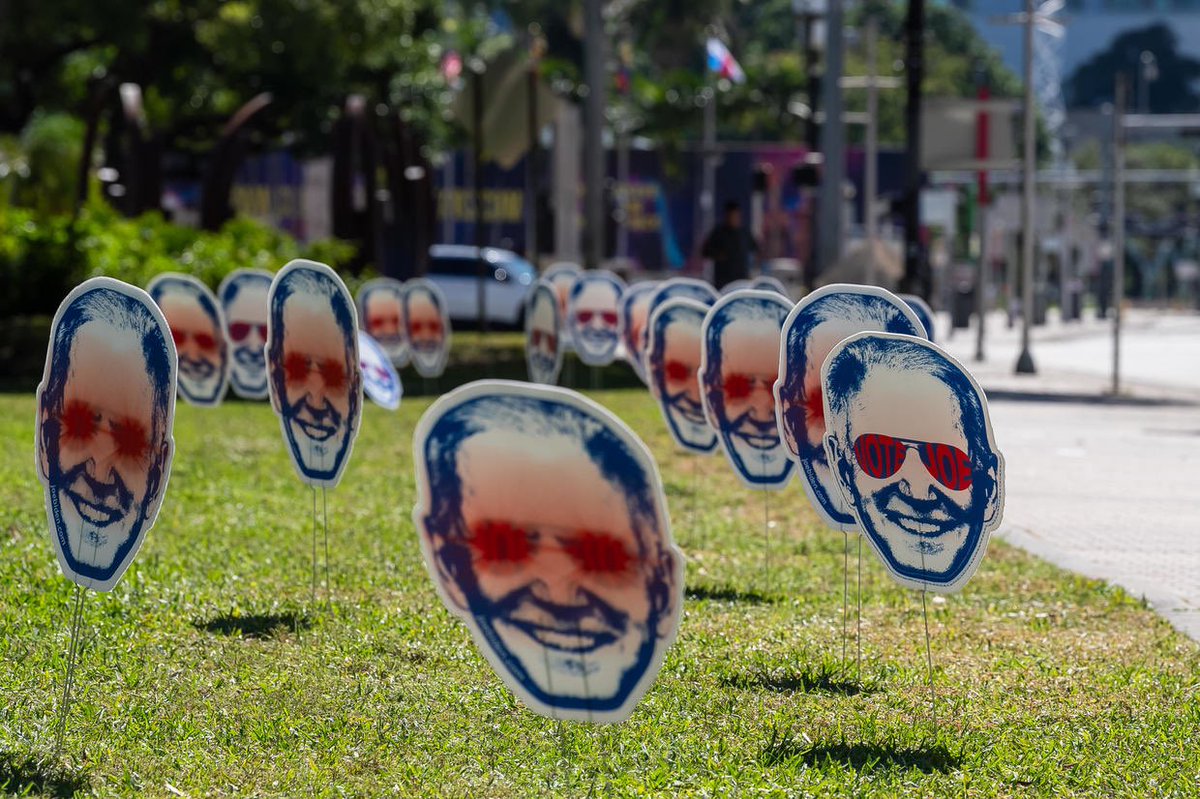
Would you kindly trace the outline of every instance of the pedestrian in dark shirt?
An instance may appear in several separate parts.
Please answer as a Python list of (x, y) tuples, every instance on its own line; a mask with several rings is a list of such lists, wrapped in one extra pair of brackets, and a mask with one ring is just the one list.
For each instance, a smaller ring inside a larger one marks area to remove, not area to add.
[(719, 289), (736, 280), (748, 279), (750, 274), (750, 257), (752, 253), (757, 253), (758, 247), (751, 234), (742, 226), (741, 209), (736, 200), (725, 203), (721, 222), (714, 227), (705, 240), (702, 249), (702, 256), (714, 260), (713, 284)]

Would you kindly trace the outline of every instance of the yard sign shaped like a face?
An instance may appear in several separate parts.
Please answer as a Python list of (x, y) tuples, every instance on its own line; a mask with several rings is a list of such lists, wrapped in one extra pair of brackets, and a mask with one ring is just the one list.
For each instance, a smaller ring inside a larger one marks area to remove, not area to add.
[(526, 331), (526, 357), (529, 381), (539, 383), (553, 385), (557, 383), (563, 360), (560, 333), (559, 305), (553, 287), (545, 281), (536, 283), (528, 298), (525, 315)]
[(358, 330), (359, 366), (362, 377), (364, 393), (377, 404), (388, 410), (398, 410), (402, 396), (402, 385), (401, 380), (384, 349), (366, 332)]
[(923, 338), (884, 333), (860, 333), (837, 344), (821, 369), (828, 431), (823, 442), (840, 491), (866, 537), (891, 574), (902, 585), (948, 593), (961, 589), (974, 573), (986, 551), (989, 534), (1000, 524), (1003, 508), (1003, 459), (995, 444), (984, 393), (960, 363)]
[(432, 282), (423, 278), (406, 281), (403, 299), (403, 317), (405, 321), (412, 363), (418, 374), (425, 378), (435, 378), (441, 375), (447, 362), (450, 348), (451, 327), (445, 298), (440, 288)]
[(810, 293), (793, 308), (784, 325), (782, 349), (779, 356), (779, 380), (775, 387), (778, 428), (790, 457), (799, 464), (805, 491), (818, 514), (832, 527), (843, 532), (855, 532), (857, 528), (853, 515), (838, 489), (828, 463), (824, 446), (825, 422), (821, 380), (821, 367), (832, 348), (843, 339), (858, 332), (877, 331), (924, 336), (924, 329), (912, 310), (900, 299), (884, 289), (872, 286), (834, 283)]
[(576, 280), (584, 273), (579, 265), (569, 262), (559, 262), (549, 266), (541, 276), (541, 280), (546, 282), (552, 286), (559, 303), (559, 315), (561, 324), (560, 333), (563, 339), (564, 348), (571, 346), (570, 334), (567, 324), (571, 291)]
[(792, 474), (793, 464), (781, 442), (776, 422), (773, 389), (779, 364), (780, 330), (793, 304), (774, 292), (744, 290), (725, 296), (712, 307), (704, 321), (702, 337), (703, 344), (700, 380), (706, 415), (717, 432), (723, 448), (736, 473), (751, 488), (779, 490), (784, 487)]
[(378, 278), (366, 282), (360, 288), (357, 296), (359, 319), (363, 329), (381, 346), (396, 367), (401, 368), (409, 363), (410, 355), (403, 309), (404, 283), (393, 278)]
[(589, 366), (607, 366), (614, 359), (620, 338), (620, 316), (621, 298), (625, 288), (624, 282), (612, 272), (601, 270), (585, 272), (576, 280), (571, 291), (567, 325), (573, 345), (581, 360)]
[(267, 377), (265, 361), (265, 347), (267, 340), (268, 312), (267, 297), (274, 275), (264, 270), (238, 269), (228, 275), (219, 286), (217, 294), (221, 304), (226, 326), (226, 334), (231, 350), (231, 387), (238, 396), (247, 399), (265, 399), (268, 395)]
[[(659, 306), (671, 299), (678, 298), (694, 300), (708, 306), (712, 306), (721, 295), (709, 284), (705, 281), (689, 278), (673, 278), (660, 283), (651, 298), (647, 313), (651, 317)], [(648, 327), (644, 327), (640, 346), (643, 359), (648, 345)]]
[(593, 401), (566, 389), (506, 381), (477, 381), (437, 400), (419, 421), (414, 440), (418, 500), (413, 515), (428, 569), (446, 606), (469, 626), (475, 641), (499, 676), (534, 712), (555, 718), (607, 722), (624, 721), (653, 681), (676, 632), (682, 608), (683, 558), (672, 542), (660, 476), (648, 449), (624, 423)]
[(687, 451), (704, 454), (712, 453), (717, 447), (717, 436), (705, 417), (699, 381), (702, 344), (702, 328), (709, 307), (697, 301), (677, 298), (669, 300), (658, 307), (649, 321), (649, 343), (646, 360), (651, 391), (659, 405), (670, 433), (677, 445)]
[(159, 306), (170, 327), (178, 359), (178, 391), (192, 405), (211, 407), (219, 405), (228, 387), (229, 369), (229, 349), (225, 334), (225, 322), (216, 297), (204, 284), (190, 275), (166, 273), (151, 279), (146, 291)]
[(102, 591), (112, 590), (129, 566), (155, 520), (165, 494), (172, 461), (177, 357), (165, 316), (145, 291), (113, 279), (100, 277), (86, 281), (68, 294), (54, 317), (43, 376), (37, 392), (36, 464), (43, 487), (54, 548), (64, 575), (78, 585)]
[(935, 341), (934, 326), (934, 318), (932, 309), (926, 301), (921, 297), (917, 295), (905, 294), (900, 294), (900, 299), (904, 301), (917, 316), (921, 322), (925, 330), (929, 341)]
[(658, 281), (644, 281), (629, 286), (622, 297), (620, 319), (622, 344), (626, 361), (630, 364), (641, 381), (649, 385), (644, 360), (644, 331), (649, 319), (650, 303), (659, 286)]
[(303, 482), (314, 487), (336, 487), (348, 462), (360, 422), (362, 394), (355, 307), (341, 277), (326, 265), (306, 260), (293, 260), (277, 273), (270, 289), (267, 359), (271, 402), (280, 419), (282, 430), (294, 467)]

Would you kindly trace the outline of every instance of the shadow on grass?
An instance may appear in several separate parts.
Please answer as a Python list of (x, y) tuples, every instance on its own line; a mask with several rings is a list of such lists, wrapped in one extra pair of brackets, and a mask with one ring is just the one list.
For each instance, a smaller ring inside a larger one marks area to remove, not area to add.
[(748, 673), (736, 674), (722, 678), (722, 685), (739, 689), (762, 690), (779, 693), (823, 693), (850, 696), (876, 693), (882, 689), (877, 681), (863, 681), (855, 679), (845, 679), (838, 669), (822, 665), (795, 672), (760, 670)]
[(0, 750), (0, 795), (71, 797), (88, 789), (90, 780), (82, 772), (57, 764), (25, 755), (20, 755)]
[(961, 755), (953, 752), (940, 744), (912, 746), (862, 742), (815, 743), (794, 738), (790, 730), (781, 735), (773, 733), (763, 750), (762, 759), (769, 766), (797, 762), (816, 768), (833, 765), (845, 765), (859, 772), (917, 770), (927, 774), (936, 772), (945, 773), (957, 769), (961, 763)]
[(245, 639), (261, 640), (275, 637), (280, 633), (309, 630), (311, 623), (307, 616), (292, 612), (276, 614), (252, 614), (248, 615), (226, 614), (207, 620), (198, 620), (193, 623), (196, 628), (209, 633), (241, 637)]
[(726, 586), (691, 586), (686, 589), (686, 599), (700, 601), (706, 600), (732, 602), (741, 602), (751, 604), (762, 604), (779, 602), (781, 597), (754, 590), (741, 590)]

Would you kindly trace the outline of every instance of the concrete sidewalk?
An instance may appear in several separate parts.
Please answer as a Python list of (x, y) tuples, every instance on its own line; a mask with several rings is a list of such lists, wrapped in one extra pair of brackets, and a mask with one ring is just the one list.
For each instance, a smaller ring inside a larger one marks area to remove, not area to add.
[(1110, 396), (1111, 326), (1100, 319), (1067, 325), (1052, 323), (1035, 331), (1032, 349), (1038, 375), (1012, 375), (1019, 349), (1019, 328), (1007, 329), (1003, 316), (988, 318), (987, 361), (974, 363), (975, 331), (957, 331), (947, 340), (948, 319), (938, 326), (939, 342), (970, 369), (988, 394), (994, 428), (1006, 467), (1006, 506), (999, 536), (1056, 564), (1085, 575), (1109, 581), (1146, 600), (1180, 630), (1200, 641), (1200, 425), (1200, 314), (1129, 313), (1122, 350), (1125, 379), (1121, 396)]

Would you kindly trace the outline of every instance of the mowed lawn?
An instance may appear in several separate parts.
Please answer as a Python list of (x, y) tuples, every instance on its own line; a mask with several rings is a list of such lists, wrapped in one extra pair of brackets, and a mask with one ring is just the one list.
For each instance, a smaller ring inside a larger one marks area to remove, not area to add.
[[(896, 588), (866, 548), (863, 563), (862, 676), (855, 674), (853, 637), (842, 669), (843, 537), (822, 527), (798, 484), (768, 498), (740, 487), (721, 456), (700, 460), (675, 454), (656, 409), (643, 390), (593, 393), (637, 431), (658, 457), (677, 541), (687, 555), (687, 598), (680, 634), (652, 688), (625, 725), (562, 724), (532, 714), (515, 700), (476, 650), (465, 627), (443, 608), (425, 571), (411, 518), (414, 495), (410, 436), (429, 399), (407, 398), (398, 414), (368, 404), (350, 468), (328, 499), (332, 594), (310, 602), (313, 494), (296, 479), (269, 406), (236, 401), (212, 411), (178, 405), (175, 463), (162, 513), (134, 565), (114, 592), (87, 596), (75, 697), (62, 753), (50, 756), (68, 649), (71, 585), (58, 574), (32, 456), (34, 405), (31, 395), (0, 396), (0, 785), (16, 794), (204, 796), (625, 796), (637, 794), (716, 796), (871, 795), (1200, 795), (1200, 659), (1195, 646), (1122, 591), (1070, 575), (995, 540), (977, 576), (959, 596), (928, 598), (937, 712), (931, 715), (920, 593)], [(764, 511), (772, 520), (766, 573)]]

